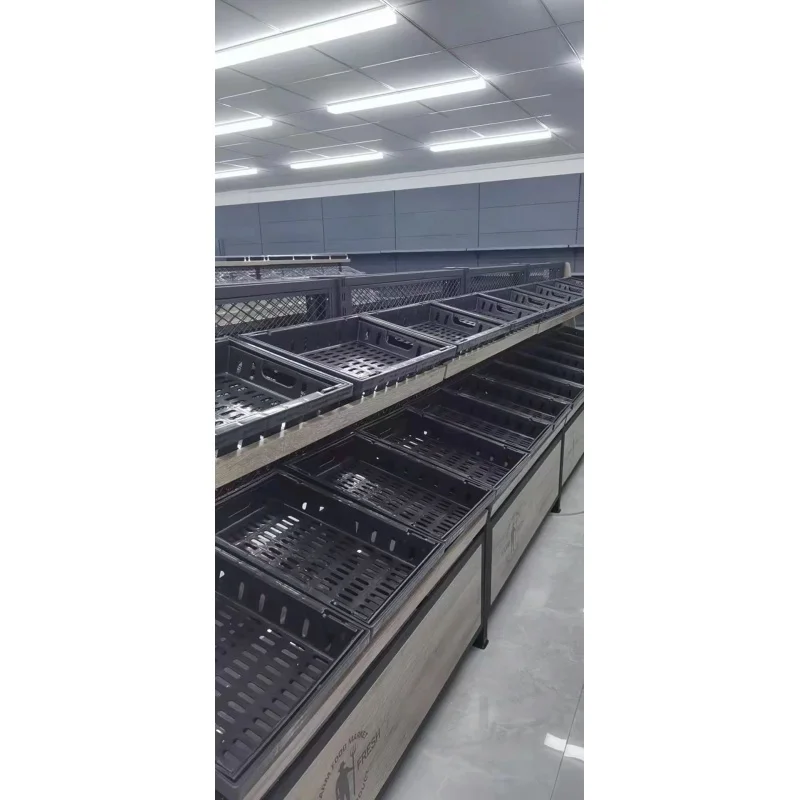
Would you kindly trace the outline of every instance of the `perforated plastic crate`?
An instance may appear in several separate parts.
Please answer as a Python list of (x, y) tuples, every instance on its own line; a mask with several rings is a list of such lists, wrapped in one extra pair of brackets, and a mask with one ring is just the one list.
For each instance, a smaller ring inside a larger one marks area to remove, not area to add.
[(282, 426), (296, 423), (314, 416), (324, 409), (332, 407), (351, 396), (353, 389), (351, 384), (272, 352), (231, 338), (222, 338), (215, 341), (215, 448), (219, 455), (235, 450), (241, 441), (243, 446), (279, 430)]
[(424, 416), (410, 407), (372, 424), (361, 431), (363, 435), (378, 439), (387, 444), (477, 483), (495, 487), (520, 464), (524, 457), (524, 453), (494, 441), (476, 432), (468, 432), (461, 428), (449, 425), (440, 420)]
[(539, 355), (553, 361), (582, 370), (584, 369), (584, 357), (567, 352), (545, 343), (540, 343), (524, 352), (534, 355)]
[(529, 342), (525, 342), (514, 350), (526, 351), (534, 351), (536, 347), (545, 345), (550, 348), (563, 352), (583, 357), (584, 353), (583, 341), (573, 337), (563, 335), (556, 330), (552, 331), (547, 331)]
[(510, 380), (527, 389), (533, 390), (540, 394), (546, 394), (558, 399), (564, 399), (571, 402), (579, 398), (585, 390), (583, 386), (570, 381), (555, 377), (502, 358), (493, 361), (479, 369), (475, 374), (483, 376), (495, 377), (501, 380)]
[(536, 319), (543, 319), (548, 318), (560, 312), (562, 306), (561, 302), (555, 299), (549, 299), (534, 293), (524, 291), (520, 288), (512, 287), (494, 291), (488, 294), (499, 299), (517, 304), (536, 312), (537, 316)]
[(382, 387), (435, 366), (455, 354), (455, 347), (411, 332), (399, 331), (396, 327), (362, 316), (354, 316), (248, 335), (248, 340), (285, 354), (352, 383), (358, 394)]
[(545, 282), (535, 282), (519, 286), (520, 290), (531, 293), (550, 299), (556, 300), (564, 306), (572, 306), (583, 302), (583, 297), (572, 291), (566, 291), (552, 287)]
[(341, 496), (337, 496), (293, 475), (276, 472), (220, 502), (216, 510), (216, 535), (218, 544), (235, 551), (254, 565), (310, 595), (332, 609), (349, 616), (374, 630), (391, 615), (407, 593), (435, 562), (440, 546), (417, 533), (394, 523)]
[(548, 422), (533, 420), (529, 414), (516, 412), (485, 399), (454, 391), (443, 389), (421, 399), (415, 404), (415, 408), (426, 417), (442, 421), (468, 431), (477, 433), (513, 448), (528, 452), (532, 451), (549, 427)]
[(367, 642), (367, 631), (229, 554), (216, 550), (216, 790), (229, 800), (238, 800), (245, 796), (292, 733), (315, 712), (327, 692)]
[(446, 307), (438, 303), (423, 303), (375, 313), (368, 315), (385, 323), (389, 323), (436, 339), (455, 346), (457, 353), (461, 353), (504, 335), (509, 331), (508, 326), (497, 320)]
[(580, 368), (576, 368), (548, 358), (538, 350), (530, 352), (503, 354), (504, 359), (515, 361), (533, 370), (569, 381), (584, 386), (584, 371)]
[(511, 330), (516, 330), (529, 324), (540, 318), (537, 312), (530, 308), (502, 300), (487, 294), (470, 294), (447, 299), (440, 304), (448, 308), (473, 312), (480, 315), (499, 320), (507, 324)]
[(454, 475), (411, 456), (360, 435), (351, 435), (289, 464), (292, 470), (321, 483), (387, 516), (401, 524), (409, 526), (438, 541), (450, 541), (472, 524), (483, 511), (492, 497), (486, 486)]
[(556, 280), (546, 281), (545, 285), (550, 286), (556, 289), (560, 289), (568, 293), (576, 295), (583, 296), (584, 291), (582, 283), (573, 282), (569, 279), (565, 279), (561, 280)]
[(465, 376), (455, 385), (455, 391), (480, 399), (485, 399), (529, 416), (533, 419), (547, 425), (551, 424), (569, 411), (569, 403), (559, 402), (554, 397), (539, 393), (518, 381), (506, 380), (502, 370), (493, 362), (487, 370)]

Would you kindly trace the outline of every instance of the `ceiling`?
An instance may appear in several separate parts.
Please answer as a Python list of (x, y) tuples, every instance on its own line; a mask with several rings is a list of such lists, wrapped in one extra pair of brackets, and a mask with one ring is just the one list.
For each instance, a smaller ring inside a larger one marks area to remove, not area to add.
[[(269, 128), (216, 137), (216, 171), (240, 167), (258, 167), (257, 175), (216, 182), (217, 192), (386, 175), (583, 153), (583, 0), (225, 0), (216, 0), (216, 49), (388, 4), (400, 15), (396, 25), (216, 71), (216, 122), (221, 124), (263, 115), (275, 120)], [(350, 114), (331, 115), (325, 108), (328, 103), (477, 76), (487, 79), (487, 87), (478, 91)], [(435, 154), (426, 148), (430, 144), (550, 128), (552, 140)], [(384, 160), (315, 169), (292, 170), (287, 164), (320, 156), (350, 156), (377, 150), (385, 152)]]

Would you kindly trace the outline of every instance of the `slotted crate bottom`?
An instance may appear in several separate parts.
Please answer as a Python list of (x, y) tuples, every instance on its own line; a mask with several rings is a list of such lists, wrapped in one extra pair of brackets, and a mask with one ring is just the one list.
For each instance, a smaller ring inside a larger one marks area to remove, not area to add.
[(445, 537), (450, 530), (468, 514), (469, 508), (445, 498), (420, 486), (400, 479), (393, 475), (364, 462), (348, 459), (345, 463), (337, 465), (323, 475), (325, 480), (344, 493), (411, 526), (416, 526), (434, 536)]
[(505, 398), (492, 398), (470, 386), (458, 386), (457, 392), (473, 399), (492, 402), (516, 412), (528, 416), (534, 414), (548, 424), (555, 420), (555, 416), (544, 411), (536, 409), (535, 411), (526, 405), (514, 402)]
[(216, 600), (216, 740), (216, 767), (232, 778), (249, 763), (283, 720), (289, 716), (308, 692), (318, 683), (332, 661), (329, 657), (300, 642), (217, 593)]
[(360, 341), (353, 341), (305, 353), (306, 357), (316, 362), (342, 371), (356, 378), (367, 378), (379, 375), (388, 368), (403, 362), (408, 358), (381, 349)]
[(215, 396), (215, 427), (229, 422), (238, 420), (255, 413), (259, 413), (286, 402), (285, 397), (275, 396), (259, 388), (225, 375), (216, 376)]
[(368, 621), (380, 610), (414, 570), (413, 566), (396, 557), (386, 554), (355, 537), (337, 531), (299, 510), (290, 508), (281, 514), (266, 509), (248, 524), (231, 544), (277, 570), (284, 570), (305, 584), (308, 591), (321, 593), (334, 605)]
[(434, 337), (452, 344), (457, 344), (463, 341), (469, 334), (464, 334), (445, 326), (439, 325), (431, 321), (409, 326), (410, 330), (414, 330), (420, 333)]
[(485, 434), (497, 440), (502, 441), (512, 447), (520, 448), (524, 451), (530, 450), (535, 442), (534, 438), (485, 421), (479, 418), (442, 405), (435, 404), (425, 408), (425, 412), (443, 421), (462, 426), (476, 432)]
[(457, 448), (450, 444), (428, 436), (421, 436), (413, 432), (397, 431), (380, 436), (382, 441), (398, 446), (412, 454), (427, 458), (445, 467), (476, 480), (495, 486), (509, 471), (509, 467), (483, 458), (467, 450)]

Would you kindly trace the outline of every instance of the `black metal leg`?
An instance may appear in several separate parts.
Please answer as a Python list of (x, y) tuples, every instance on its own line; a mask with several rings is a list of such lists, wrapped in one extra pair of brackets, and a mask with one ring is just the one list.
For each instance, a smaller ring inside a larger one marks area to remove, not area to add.
[(481, 602), (481, 628), (472, 644), (479, 649), (485, 649), (488, 645), (488, 622), (491, 605), (491, 567), (492, 545), (492, 520), (488, 519), (484, 530), (482, 563)]
[(561, 513), (561, 496), (563, 488), (563, 466), (564, 458), (565, 436), (564, 430), (562, 432), (560, 438), (559, 470), (558, 487), (558, 495), (551, 509), (551, 513)]

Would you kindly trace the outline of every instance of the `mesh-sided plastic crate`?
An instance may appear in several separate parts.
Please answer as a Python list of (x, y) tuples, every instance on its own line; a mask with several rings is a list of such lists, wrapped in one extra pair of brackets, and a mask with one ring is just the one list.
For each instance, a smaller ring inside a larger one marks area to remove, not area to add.
[(493, 297), (487, 294), (470, 294), (447, 299), (440, 304), (450, 309), (467, 311), (498, 320), (507, 324), (510, 330), (516, 330), (529, 324), (541, 318), (536, 311), (530, 308)]
[(315, 480), (375, 510), (436, 540), (449, 542), (476, 520), (491, 499), (490, 492), (486, 486), (456, 476), (444, 470), (368, 438), (354, 434), (290, 463), (290, 469)]
[(492, 402), (509, 408), (519, 413), (526, 414), (536, 421), (549, 425), (569, 411), (569, 404), (532, 390), (518, 381), (507, 380), (499, 369), (493, 364), (484, 372), (469, 374), (456, 383), (454, 390), (466, 395)]
[(420, 413), (429, 418), (442, 421), (465, 430), (479, 434), (516, 449), (528, 452), (532, 451), (549, 427), (548, 422), (533, 420), (529, 414), (519, 413), (485, 399), (454, 391), (442, 389), (417, 401), (415, 407)]
[(566, 380), (584, 386), (584, 372), (582, 368), (576, 368), (548, 358), (538, 350), (516, 353), (504, 353), (503, 358), (539, 372)]
[(374, 630), (393, 614), (400, 602), (434, 563), (441, 546), (352, 502), (287, 473), (275, 472), (243, 490), (220, 501), (216, 511), (216, 535), (218, 544), (236, 551), (239, 556), (335, 610)]
[(511, 381), (527, 389), (533, 390), (539, 394), (543, 394), (562, 399), (572, 402), (580, 397), (585, 389), (582, 385), (534, 370), (505, 358), (494, 360), (479, 369), (475, 374)]
[(553, 288), (561, 290), (571, 294), (582, 296), (584, 295), (583, 284), (574, 283), (568, 280), (553, 280), (551, 281), (547, 281), (543, 284)]
[(572, 291), (566, 291), (552, 287), (546, 282), (535, 282), (519, 286), (520, 290), (550, 299), (556, 300), (564, 306), (576, 305), (583, 302), (582, 292), (580, 295)]
[(367, 642), (367, 631), (229, 554), (216, 550), (216, 789), (228, 800), (239, 800), (244, 797), (291, 736), (318, 708), (322, 700)]
[(532, 311), (537, 313), (537, 319), (544, 319), (559, 313), (563, 305), (558, 300), (546, 298), (534, 293), (524, 291), (520, 288), (515, 288), (511, 287), (490, 292), (490, 296), (525, 307)]
[(457, 354), (464, 352), (506, 334), (509, 329), (504, 323), (478, 315), (446, 307), (437, 303), (427, 303), (407, 306), (390, 310), (371, 313), (370, 317), (431, 337), (456, 347)]
[(455, 354), (455, 347), (411, 332), (400, 331), (396, 328), (366, 317), (355, 316), (250, 335), (248, 339), (258, 344), (278, 351), (353, 384), (358, 394), (391, 384), (441, 363)]
[(524, 452), (507, 447), (475, 432), (470, 432), (423, 415), (411, 408), (406, 408), (363, 429), (361, 433), (466, 478), (494, 488), (523, 461)]
[(245, 445), (278, 431), (285, 425), (291, 425), (314, 416), (324, 409), (332, 407), (351, 396), (353, 389), (351, 384), (272, 352), (231, 338), (222, 338), (215, 341), (215, 448), (219, 455), (235, 450), (240, 442)]

